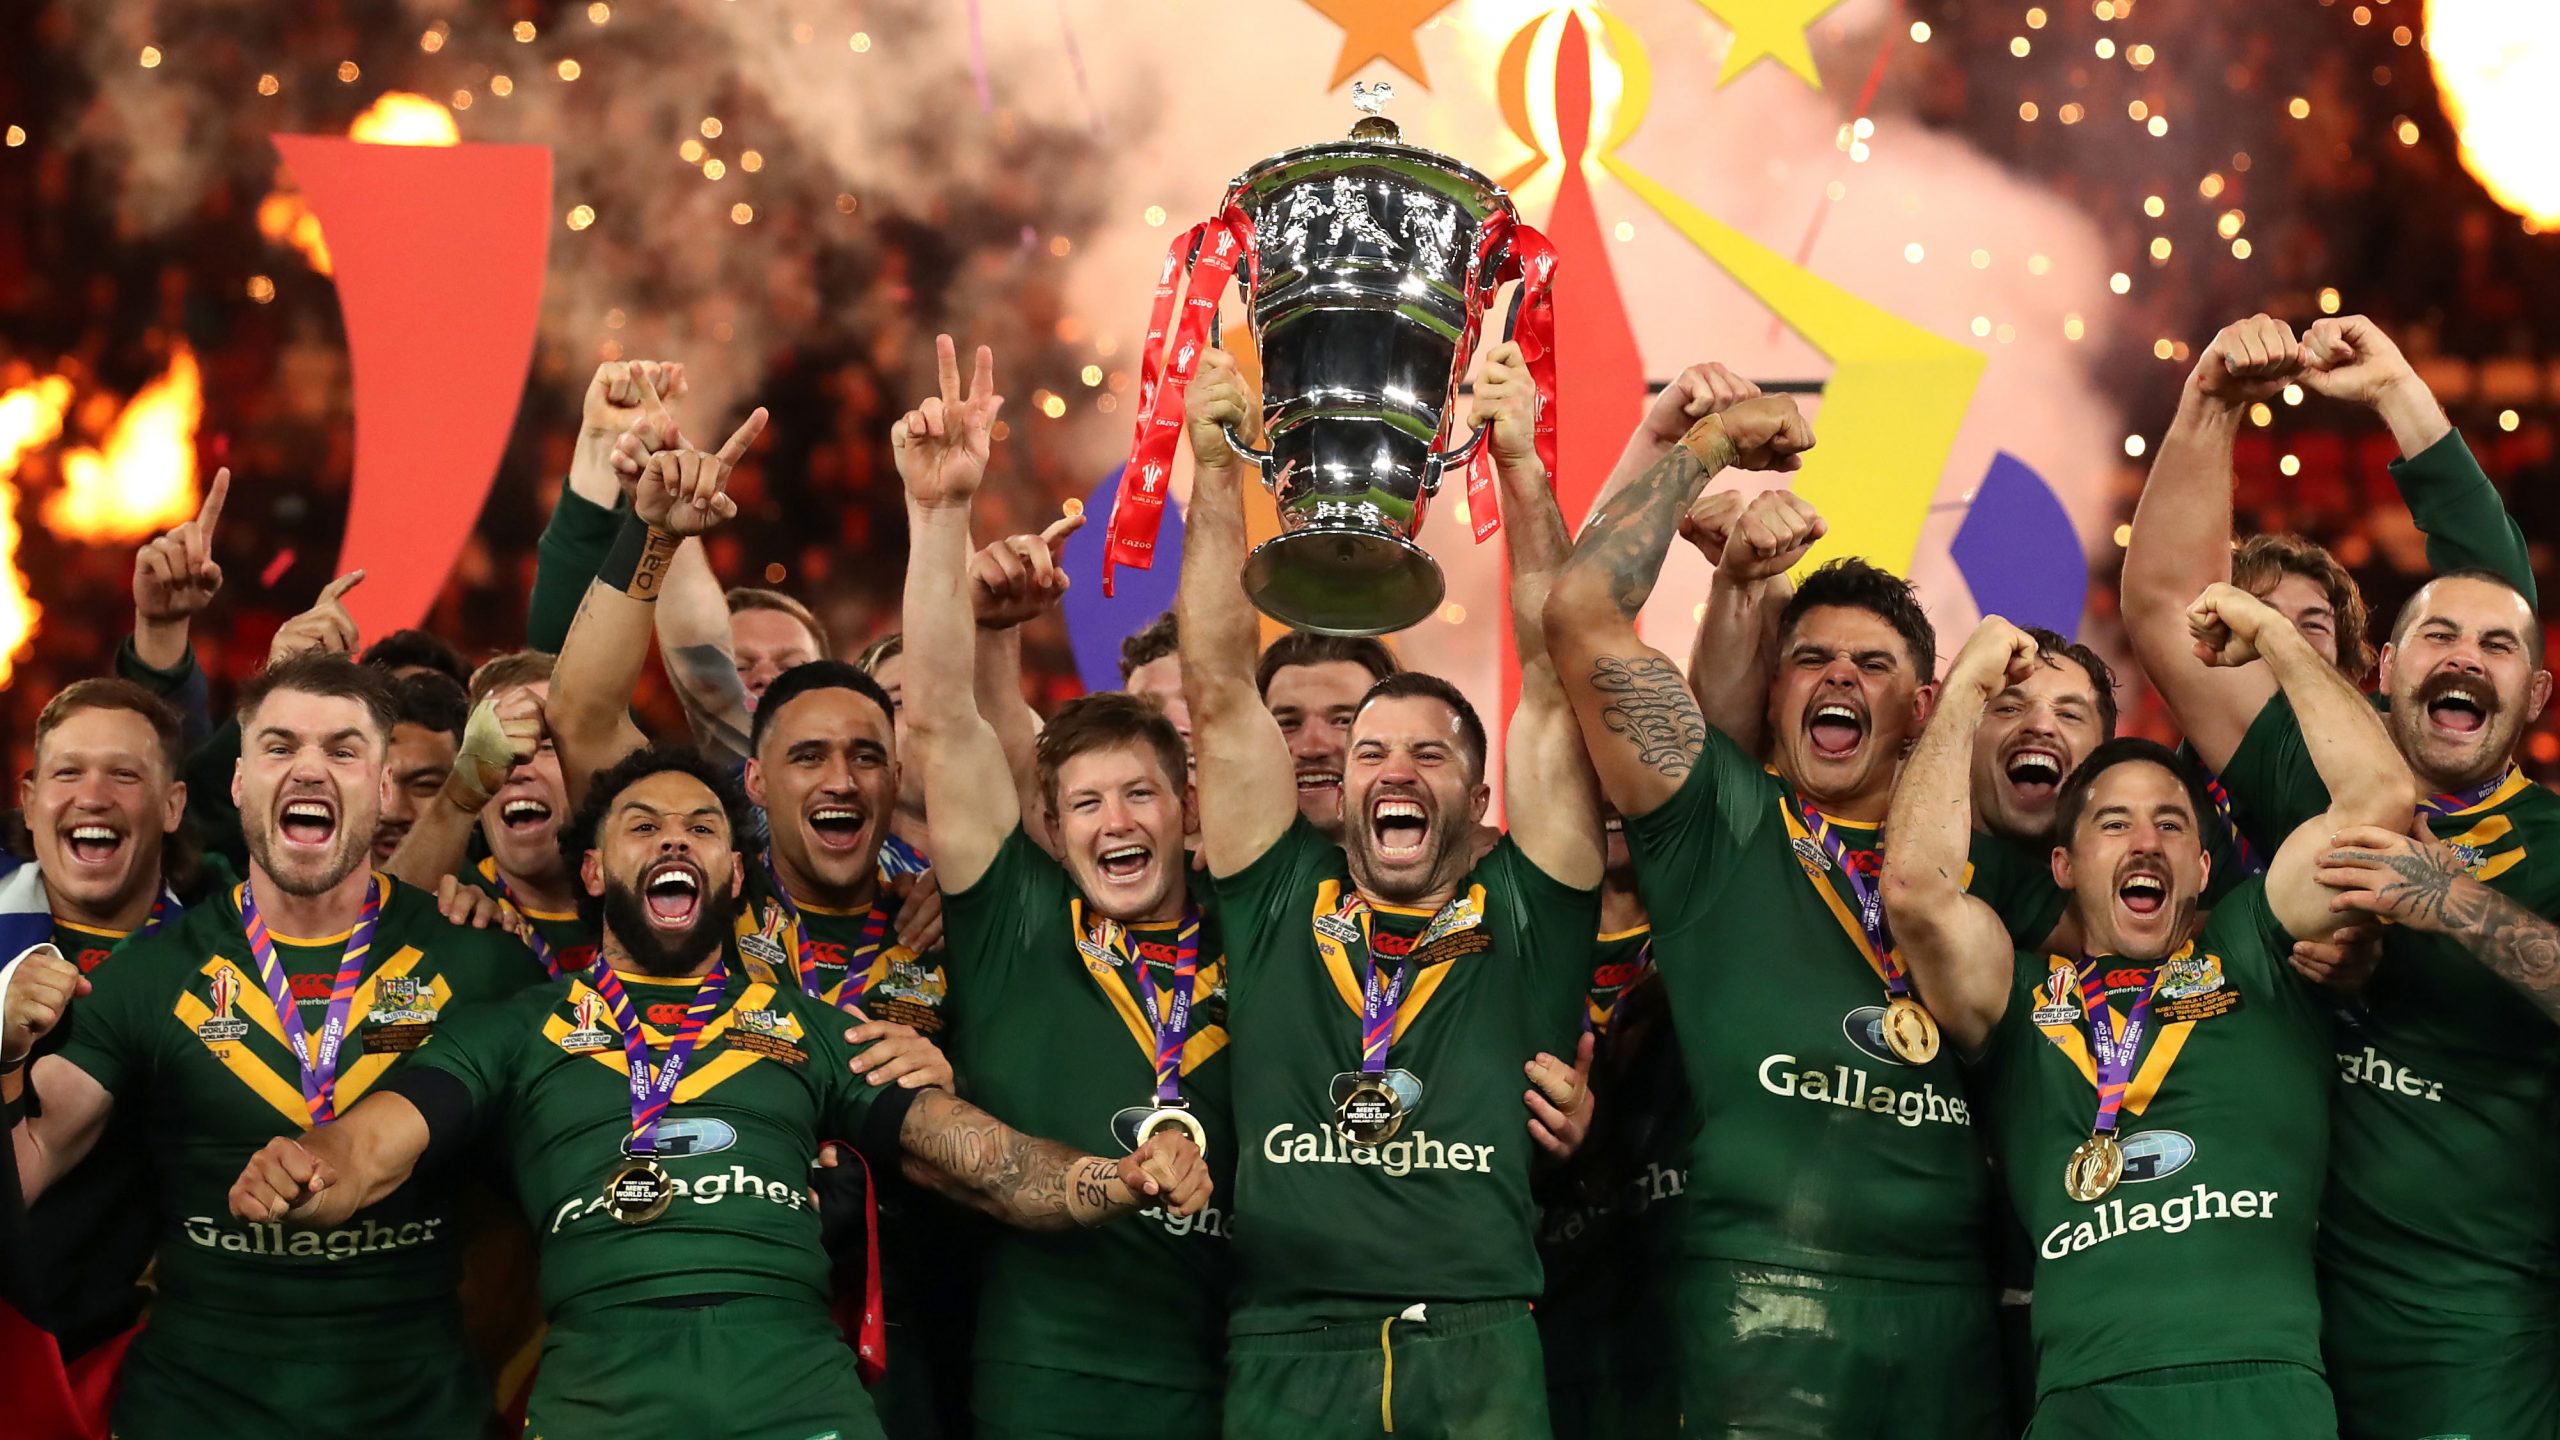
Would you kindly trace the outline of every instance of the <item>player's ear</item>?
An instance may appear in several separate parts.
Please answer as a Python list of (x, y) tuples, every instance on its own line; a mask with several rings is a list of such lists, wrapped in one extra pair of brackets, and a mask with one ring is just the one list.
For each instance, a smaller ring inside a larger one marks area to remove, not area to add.
[(181, 780), (172, 783), (164, 797), (162, 824), (163, 835), (174, 835), (183, 825), (188, 793), (187, 783)]
[(733, 851), (729, 890), (731, 899), (735, 900), (742, 894), (745, 869), (748, 858), (743, 854)]
[(2072, 868), (2068, 846), (2057, 844), (2052, 849), (2050, 859), (2051, 872), (2056, 886), (2067, 892), (2072, 888)]
[(230, 788), (230, 798), (235, 809), (242, 808), (244, 758), (236, 758)]
[(766, 799), (760, 764), (756, 758), (749, 757), (743, 770), (743, 785), (749, 799), (759, 808), (765, 807)]
[(583, 852), (580, 864), (580, 879), (587, 896), (600, 898), (604, 893), (603, 873), (599, 851), (590, 849)]

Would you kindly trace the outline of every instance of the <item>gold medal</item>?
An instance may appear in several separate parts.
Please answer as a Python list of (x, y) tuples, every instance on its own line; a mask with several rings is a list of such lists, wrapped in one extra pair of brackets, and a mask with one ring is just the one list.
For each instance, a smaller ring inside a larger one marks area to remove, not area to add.
[(1402, 1097), (1379, 1076), (1365, 1076), (1344, 1096), (1337, 1109), (1337, 1130), (1348, 1143), (1361, 1146), (1376, 1145), (1392, 1138), (1400, 1130), (1405, 1117), (1405, 1106)]
[(1143, 1147), (1154, 1133), (1167, 1128), (1178, 1129), (1188, 1136), (1196, 1148), (1205, 1155), (1208, 1142), (1205, 1126), (1186, 1106), (1160, 1104), (1139, 1119), (1134, 1132), (1135, 1147)]
[(1906, 995), (1891, 999), (1882, 1020), (1883, 1038), (1895, 1056), (1911, 1066), (1924, 1066), (1938, 1056), (1941, 1043), (1939, 1029), (1931, 1013), (1917, 1001)]
[(613, 1219), (627, 1225), (644, 1225), (661, 1217), (670, 1206), (674, 1193), (671, 1179), (653, 1157), (641, 1156), (611, 1172), (604, 1193), (606, 1206)]
[(2095, 1134), (2075, 1148), (2066, 1164), (2065, 1189), (2071, 1199), (2084, 1203), (2094, 1203), (2109, 1194), (2123, 1176), (2125, 1160), (2121, 1146), (2112, 1134)]

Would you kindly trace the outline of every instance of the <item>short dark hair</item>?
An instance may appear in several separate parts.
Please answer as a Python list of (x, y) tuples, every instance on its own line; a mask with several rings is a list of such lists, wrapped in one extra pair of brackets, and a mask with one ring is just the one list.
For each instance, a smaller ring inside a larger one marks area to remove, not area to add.
[(450, 735), (459, 743), (467, 721), (470, 705), (462, 686), (440, 672), (425, 671), (393, 678), (398, 723), (411, 724)]
[(1934, 628), (1909, 581), (1857, 557), (1849, 556), (1832, 560), (1808, 574), (1781, 612), (1779, 630), (1782, 637), (1792, 632), (1806, 613), (1815, 608), (1836, 607), (1864, 610), (1885, 620), (1903, 639), (1921, 685), (1936, 681)]
[(441, 674), (460, 685), (467, 683), (469, 668), (455, 648), (443, 638), (421, 629), (408, 628), (391, 632), (367, 647), (359, 657), (360, 663), (387, 671), (421, 668)]
[(2540, 619), (2532, 601), (2507, 577), (2494, 570), (2478, 567), (2467, 567), (2437, 575), (2410, 595), (2395, 615), (2389, 639), (2396, 648), (2401, 644), (2406, 630), (2418, 616), (2418, 601), (2427, 590), (2444, 581), (2461, 580), (2483, 583), (2509, 592), (2524, 601), (2529, 619), (2525, 634), (2529, 657), (2535, 667), (2540, 668), (2545, 654)]
[(2117, 682), (2111, 667), (2089, 646), (2074, 642), (2057, 632), (2039, 627), (2026, 627), (2025, 633), (2037, 643), (2039, 658), (2046, 661), (2068, 660), (2082, 668), (2091, 681), (2103, 739), (2112, 739), (2116, 733), (2119, 715), (2115, 691)]
[(385, 747), (401, 714), (390, 671), (355, 661), (342, 654), (315, 650), (302, 652), (265, 666), (241, 688), (235, 713), (244, 730), (257, 710), (272, 693), (285, 691), (356, 700), (364, 705)]
[[(557, 836), (566, 871), (573, 877), (581, 873), (586, 852), (599, 848), (601, 828), (621, 794), (640, 781), (656, 774), (679, 771), (700, 781), (716, 796), (729, 827), (731, 848), (743, 852), (750, 850), (753, 809), (735, 772), (686, 745), (654, 744), (632, 752), (594, 775), (582, 804)], [(583, 884), (573, 880), (579, 914), (590, 927), (602, 928), (602, 899), (587, 894)]]
[(153, 732), (165, 770), (165, 778), (174, 781), (184, 779), (185, 749), (182, 718), (167, 701), (136, 683), (121, 678), (101, 677), (75, 681), (53, 696), (39, 712), (33, 735), (33, 749), (40, 752), (47, 737), (74, 715), (91, 710), (129, 711), (141, 717)]
[(730, 615), (750, 610), (763, 610), (786, 615), (796, 621), (808, 631), (820, 656), (825, 659), (833, 656), (831, 639), (824, 625), (805, 603), (780, 591), (765, 588), (740, 586), (731, 588), (723, 596)]
[(2057, 845), (2068, 845), (2084, 812), (2095, 781), (2109, 769), (2128, 763), (2150, 763), (2166, 769), (2178, 780), (2192, 806), (2200, 832), (2216, 813), (2207, 792), (2201, 769), (2159, 741), (2136, 736), (2111, 738), (2092, 750), (2064, 781), (2056, 800), (2054, 839)]
[(851, 690), (877, 705), (885, 717), (894, 722), (896, 709), (882, 686), (865, 671), (848, 662), (824, 659), (782, 671), (759, 699), (753, 715), (750, 737), (750, 755), (758, 751), (775, 718), (790, 702), (810, 692), (827, 689)]
[(503, 654), (486, 661), (473, 672), (467, 686), (467, 698), (473, 706), (494, 693), (550, 681), (556, 667), (556, 655), (547, 651), (528, 649)]
[(1257, 691), (1267, 699), (1269, 687), (1277, 672), (1285, 668), (1343, 662), (1357, 664), (1367, 670), (1374, 681), (1382, 681), (1402, 671), (1391, 650), (1377, 637), (1347, 637), (1294, 629), (1273, 641), (1260, 655), (1256, 669)]
[(2232, 584), (2262, 598), (2288, 574), (2301, 576), (2320, 588), (2334, 615), (2336, 667), (2351, 679), (2360, 679), (2374, 662), (2367, 605), (2353, 576), (2325, 547), (2296, 533), (2254, 534), (2234, 547), (2231, 562)]
[(1188, 777), (1189, 764), (1182, 738), (1155, 700), (1125, 692), (1097, 692), (1076, 698), (1062, 707), (1038, 734), (1035, 752), (1036, 773), (1044, 800), (1053, 812), (1057, 807), (1059, 777), (1065, 763), (1079, 755), (1122, 746), (1150, 747), (1172, 785), (1179, 789)]
[(1377, 701), (1407, 698), (1426, 698), (1440, 701), (1456, 712), (1462, 746), (1475, 765), (1475, 777), (1480, 781), (1487, 772), (1489, 744), (1487, 732), (1472, 704), (1456, 686), (1436, 675), (1410, 670), (1393, 673), (1375, 682), (1364, 695), (1354, 713), (1355, 717)]
[(1122, 640), (1118, 664), (1121, 682), (1125, 685), (1136, 670), (1146, 664), (1178, 654), (1179, 636), (1177, 611), (1168, 608), (1141, 630)]

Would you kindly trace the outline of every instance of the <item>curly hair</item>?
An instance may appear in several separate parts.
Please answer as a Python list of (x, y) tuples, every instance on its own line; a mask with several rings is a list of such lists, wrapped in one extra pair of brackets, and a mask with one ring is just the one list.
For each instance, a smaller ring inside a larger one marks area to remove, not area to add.
[[(751, 846), (753, 809), (736, 774), (687, 745), (657, 744), (634, 751), (612, 765), (597, 772), (579, 809), (558, 832), (558, 842), (568, 874), (581, 874), (587, 853), (600, 847), (602, 828), (622, 794), (635, 784), (654, 775), (674, 772), (692, 776), (712, 792), (724, 812), (732, 848), (744, 852)], [(586, 894), (583, 885), (576, 886), (579, 915), (589, 926), (602, 926), (602, 899)]]

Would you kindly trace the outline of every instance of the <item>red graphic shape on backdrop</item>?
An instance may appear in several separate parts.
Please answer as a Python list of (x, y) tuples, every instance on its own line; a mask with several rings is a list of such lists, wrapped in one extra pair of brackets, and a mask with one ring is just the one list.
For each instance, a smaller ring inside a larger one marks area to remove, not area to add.
[(549, 235), (551, 156), (544, 146), (482, 144), (435, 147), (370, 144), (332, 136), (273, 136), (322, 227), (332, 254), (350, 355), (354, 405), (354, 471), (345, 536), (334, 574), (364, 567), (368, 579), (347, 596), (348, 607), (366, 640), (423, 620), (479, 517), (514, 421), (534, 347)]

